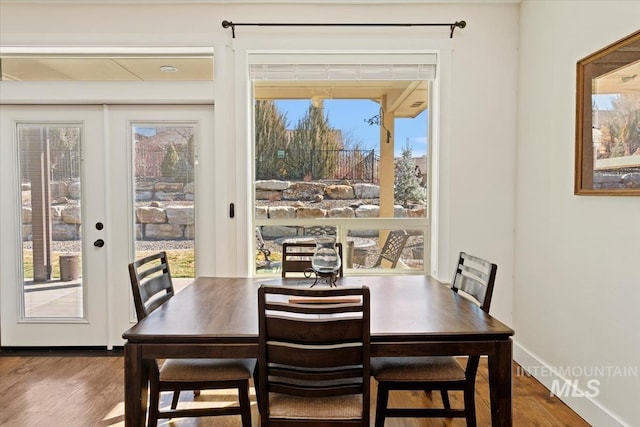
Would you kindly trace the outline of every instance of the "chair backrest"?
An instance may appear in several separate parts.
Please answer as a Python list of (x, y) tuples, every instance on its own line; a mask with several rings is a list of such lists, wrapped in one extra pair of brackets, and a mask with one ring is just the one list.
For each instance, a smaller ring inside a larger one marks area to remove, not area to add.
[(373, 267), (380, 267), (384, 260), (390, 262), (390, 268), (395, 268), (399, 260), (409, 236), (405, 230), (394, 230), (389, 232), (382, 249)]
[[(462, 292), (475, 301), (484, 312), (488, 313), (490, 307), (497, 269), (497, 265), (489, 262), (481, 258), (461, 252), (459, 258), (455, 274), (450, 288), (455, 292)], [(467, 379), (474, 381), (479, 364), (480, 356), (473, 355), (468, 357), (465, 369)]]
[(269, 393), (275, 393), (314, 398), (349, 395), (363, 395), (361, 413), (364, 425), (368, 426), (370, 406), (370, 297), (368, 287), (345, 287), (326, 289), (297, 288), (263, 285), (258, 292), (259, 340), (259, 390), (261, 414), (269, 416)]
[[(312, 258), (315, 252), (316, 247), (316, 243), (289, 243), (285, 242), (283, 245), (282, 264), (281, 277), (285, 278), (288, 273), (302, 273), (311, 271), (312, 267)], [(342, 244), (340, 243), (336, 243), (336, 249), (341, 260), (341, 264), (337, 274), (339, 277), (343, 277), (343, 266), (344, 262)]]
[(320, 237), (325, 235), (330, 236), (336, 236), (336, 226), (310, 226), (304, 228), (304, 235), (309, 236)]
[(456, 292), (461, 291), (473, 298), (483, 311), (489, 312), (497, 269), (497, 265), (478, 257), (462, 252), (461, 251), (456, 270), (451, 286), (452, 290)]
[(129, 264), (129, 271), (132, 290), (138, 322), (158, 307), (175, 295), (168, 262), (166, 252), (160, 252), (142, 258), (134, 262)]

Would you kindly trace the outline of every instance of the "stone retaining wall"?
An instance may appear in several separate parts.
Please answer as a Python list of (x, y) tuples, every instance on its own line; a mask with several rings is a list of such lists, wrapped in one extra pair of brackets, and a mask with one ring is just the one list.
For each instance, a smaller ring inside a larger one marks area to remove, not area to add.
[[(257, 219), (366, 218), (375, 218), (379, 216), (379, 206), (374, 204), (361, 204), (360, 200), (374, 200), (379, 198), (379, 186), (365, 183), (350, 184), (346, 182), (334, 183), (310, 182), (256, 181), (256, 200), (279, 201), (279, 206), (258, 206), (255, 213)], [(158, 182), (136, 185), (136, 203), (145, 205), (136, 207), (136, 239), (141, 240), (177, 240), (194, 238), (194, 205), (188, 202), (194, 200), (193, 183), (186, 184), (167, 182)], [(78, 182), (56, 182), (51, 184), (51, 216), (53, 240), (78, 240), (80, 236), (81, 215), (80, 208), (80, 187)], [(23, 205), (22, 210), (23, 240), (32, 240), (32, 217), (30, 188), (26, 186), (23, 190)], [(263, 227), (264, 238), (294, 236), (301, 233), (300, 227)], [(396, 205), (394, 209), (394, 217), (426, 217), (426, 206), (420, 205), (413, 208), (406, 208)], [(327, 201), (324, 205), (331, 205), (332, 200), (336, 201), (336, 207), (322, 208), (309, 206), (303, 202)], [(345, 203), (350, 200), (355, 202), (349, 206), (344, 206), (337, 202)], [(291, 201), (291, 205), (282, 205), (282, 201)]]

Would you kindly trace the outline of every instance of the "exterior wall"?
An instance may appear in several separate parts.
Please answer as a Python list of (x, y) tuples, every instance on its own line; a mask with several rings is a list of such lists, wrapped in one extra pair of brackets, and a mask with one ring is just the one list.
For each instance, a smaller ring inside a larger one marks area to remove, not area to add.
[[(516, 257), (514, 299), (515, 357), (520, 363), (537, 369), (537, 377), (548, 387), (565, 384), (562, 379), (546, 368), (575, 368), (574, 372), (582, 375), (565, 375), (565, 379), (578, 381), (574, 397), (564, 396), (569, 405), (595, 426), (640, 425), (640, 413), (638, 409), (640, 336), (637, 319), (640, 284), (640, 197), (589, 197), (573, 195), (575, 127), (576, 62), (589, 54), (637, 30), (640, 19), (640, 1), (524, 1), (521, 10), (521, 26), (517, 164)], [(636, 368), (636, 375), (590, 374), (594, 369), (609, 366), (621, 368), (632, 366)], [(590, 380), (600, 381), (596, 396), (580, 397), (580, 392), (592, 393), (588, 387)]]

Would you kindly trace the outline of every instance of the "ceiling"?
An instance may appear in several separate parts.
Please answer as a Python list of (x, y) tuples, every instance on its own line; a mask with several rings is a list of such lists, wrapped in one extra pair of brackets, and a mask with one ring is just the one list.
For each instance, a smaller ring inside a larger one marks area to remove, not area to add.
[[(198, 81), (214, 81), (214, 62), (212, 56), (180, 55), (150, 57), (129, 55), (122, 56), (74, 55), (4, 55), (1, 59), (2, 81), (9, 81)], [(259, 81), (255, 83), (254, 92), (255, 99), (308, 99), (312, 100), (331, 99), (370, 99), (379, 102), (385, 95), (387, 99), (387, 111), (397, 117), (413, 118), (427, 108), (427, 95), (428, 85), (426, 81), (408, 81), (402, 80), (386, 81), (370, 80), (348, 81), (299, 81)], [(173, 67), (168, 71), (163, 71), (168, 66)]]
[(598, 77), (594, 79), (594, 94), (608, 94), (631, 93), (640, 93), (640, 60), (639, 60)]
[[(2, 58), (2, 80), (11, 81), (213, 81), (213, 58), (183, 57), (119, 58), (81, 57), (8, 57)], [(176, 71), (161, 71), (163, 66), (172, 66)]]

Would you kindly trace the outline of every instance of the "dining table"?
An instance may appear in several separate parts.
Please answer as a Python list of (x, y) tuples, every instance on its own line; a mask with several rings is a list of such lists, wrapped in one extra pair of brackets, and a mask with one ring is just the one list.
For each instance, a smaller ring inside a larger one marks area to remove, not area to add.
[[(513, 330), (446, 285), (429, 276), (419, 275), (350, 276), (339, 279), (338, 286), (368, 286), (370, 290), (371, 356), (397, 357), (447, 355), (451, 356), (486, 355), (488, 359), (491, 419), (492, 426), (512, 426), (512, 340)], [(301, 279), (217, 277), (197, 277), (194, 281), (149, 315), (123, 333), (125, 373), (125, 426), (144, 426), (146, 419), (149, 364), (155, 359), (178, 358), (258, 358), (258, 308), (257, 297), (259, 285), (310, 286), (312, 279)]]

